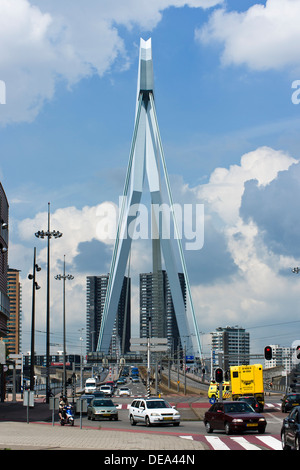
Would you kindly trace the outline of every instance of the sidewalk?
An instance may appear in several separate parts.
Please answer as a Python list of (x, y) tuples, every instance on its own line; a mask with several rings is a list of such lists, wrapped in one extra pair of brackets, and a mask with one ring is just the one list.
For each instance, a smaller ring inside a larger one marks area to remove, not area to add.
[(156, 433), (148, 433), (120, 431), (80, 428), (46, 424), (15, 422), (0, 422), (0, 449), (23, 450), (110, 450), (114, 451), (127, 450), (143, 451), (148, 450), (154, 451), (159, 450), (179, 450), (188, 451), (192, 450), (196, 451), (205, 449), (203, 444), (197, 441), (183, 439), (178, 436), (163, 435)]

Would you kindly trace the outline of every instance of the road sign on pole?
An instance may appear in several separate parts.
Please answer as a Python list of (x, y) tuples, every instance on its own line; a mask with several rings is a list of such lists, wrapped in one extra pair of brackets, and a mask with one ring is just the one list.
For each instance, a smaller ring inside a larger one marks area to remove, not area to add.
[(147, 351), (148, 347), (148, 343), (150, 346), (150, 351), (167, 351), (168, 349), (168, 342), (167, 338), (156, 338), (150, 337), (152, 338), (134, 338), (130, 339), (131, 347), (130, 345), (130, 350), (133, 351)]
[[(168, 350), (168, 342), (167, 338), (149, 338), (134, 338), (130, 340), (131, 345), (130, 347), (130, 351), (134, 351), (147, 352), (147, 397), (151, 396), (150, 395), (150, 352), (163, 352)], [(156, 385), (157, 387), (157, 382)]]

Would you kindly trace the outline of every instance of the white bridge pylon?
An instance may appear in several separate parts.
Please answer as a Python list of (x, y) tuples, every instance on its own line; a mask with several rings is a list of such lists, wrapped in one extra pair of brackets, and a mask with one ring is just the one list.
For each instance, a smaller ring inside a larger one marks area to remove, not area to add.
[(125, 273), (132, 242), (132, 237), (128, 235), (135, 226), (137, 208), (141, 201), (146, 175), (148, 182), (152, 207), (159, 207), (163, 204), (161, 188), (160, 163), (162, 166), (168, 195), (170, 211), (174, 226), (174, 230), (181, 264), (181, 271), (184, 275), (187, 297), (187, 303), (190, 308), (194, 331), (193, 335), (197, 344), (195, 349), (191, 344), (191, 336), (189, 328), (187, 314), (180, 284), (174, 251), (170, 238), (161, 236), (160, 214), (152, 209), (152, 227), (156, 227), (156, 234), (155, 238), (159, 238), (159, 243), (153, 243), (153, 250), (160, 250), (153, 257), (160, 258), (162, 252), (169, 283), (182, 346), (185, 345), (202, 359), (200, 336), (195, 316), (182, 246), (175, 218), (174, 207), (157, 119), (154, 101), (154, 84), (151, 39), (145, 41), (141, 38), (140, 45), (137, 98), (134, 130), (125, 183), (115, 242), (112, 259), (110, 273), (97, 347), (97, 351), (108, 353)]

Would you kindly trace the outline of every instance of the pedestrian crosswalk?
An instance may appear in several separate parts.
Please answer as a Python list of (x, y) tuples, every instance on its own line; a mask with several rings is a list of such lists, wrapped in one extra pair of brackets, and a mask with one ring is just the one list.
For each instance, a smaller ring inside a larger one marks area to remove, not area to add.
[(280, 402), (278, 403), (265, 403), (265, 404), (264, 408), (267, 409), (275, 408), (277, 409), (281, 409), (282, 403)]
[(209, 449), (214, 450), (282, 450), (280, 436), (262, 435), (229, 436), (199, 435), (183, 436), (178, 436), (186, 439), (192, 439), (204, 443)]

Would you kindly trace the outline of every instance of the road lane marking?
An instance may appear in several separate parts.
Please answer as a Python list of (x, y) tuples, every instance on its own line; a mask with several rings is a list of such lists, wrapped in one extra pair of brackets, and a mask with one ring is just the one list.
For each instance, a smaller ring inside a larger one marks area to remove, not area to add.
[(230, 449), (219, 437), (213, 436), (206, 436), (206, 439), (208, 443), (212, 446), (214, 450), (230, 450)]
[(248, 441), (243, 437), (232, 437), (231, 439), (236, 442), (240, 445), (246, 450), (261, 450), (259, 447), (253, 444)]
[(270, 447), (274, 450), (282, 450), (282, 446), (281, 441), (271, 436), (257, 436), (257, 439), (261, 440), (264, 444)]

